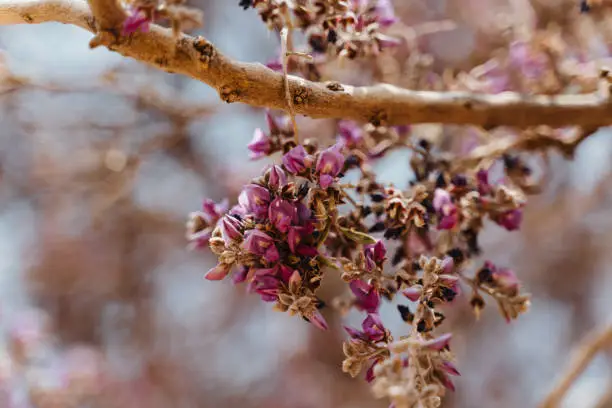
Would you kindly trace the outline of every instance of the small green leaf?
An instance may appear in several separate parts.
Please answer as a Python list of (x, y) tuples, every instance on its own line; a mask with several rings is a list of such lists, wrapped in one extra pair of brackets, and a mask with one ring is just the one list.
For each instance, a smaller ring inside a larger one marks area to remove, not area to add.
[(320, 255), (317, 258), (322, 266), (328, 267), (336, 270), (340, 270), (340, 267), (336, 264), (335, 260), (337, 259), (333, 258), (330, 258)]
[(338, 227), (341, 232), (349, 239), (355, 242), (362, 244), (372, 244), (376, 243), (376, 240), (368, 234), (351, 229), (340, 227)]

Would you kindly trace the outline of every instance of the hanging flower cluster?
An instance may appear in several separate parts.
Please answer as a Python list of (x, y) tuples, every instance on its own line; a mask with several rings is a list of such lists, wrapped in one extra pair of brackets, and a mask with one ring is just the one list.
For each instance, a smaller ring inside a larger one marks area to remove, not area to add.
[[(423, 401), (433, 404), (454, 387), (451, 377), (459, 374), (449, 344), (452, 335), (437, 333), (445, 319), (445, 305), (454, 305), (459, 297), (467, 299), (477, 317), (483, 311), (486, 294), (496, 302), (504, 318), (510, 321), (528, 309), (529, 297), (521, 293), (519, 281), (513, 271), (487, 261), (474, 270), (473, 259), (481, 253), (478, 238), (487, 222), (511, 232), (520, 229), (526, 194), (536, 188), (531, 171), (520, 156), (507, 153), (492, 162), (500, 164), (505, 176), (496, 182), (491, 181), (493, 172), (485, 168), (467, 169), (459, 159), (455, 164), (424, 139), (413, 144), (409, 128), (386, 129), (361, 127), (345, 122), (339, 123), (337, 144), (322, 149), (312, 142), (297, 145), (287, 117), (266, 112), (267, 130), (257, 129), (248, 149), (255, 159), (282, 153), (278, 162), (267, 167), (262, 174), (243, 187), (234, 207), (205, 201), (204, 211), (193, 213), (189, 225), (189, 238), (197, 247), (206, 241), (219, 261), (205, 276), (208, 280), (230, 279), (236, 284), (245, 283), (248, 292), (257, 294), (277, 310), (300, 316), (321, 330), (329, 328), (320, 310), (330, 303), (342, 312), (352, 307), (366, 314), (360, 329), (345, 327), (349, 337), (344, 346), (344, 371), (355, 377), (363, 370), (376, 395), (389, 397), (397, 408)], [(412, 150), (410, 163), (415, 177), (406, 190), (380, 183), (371, 170), (371, 163), (388, 151), (401, 148)], [(408, 335), (394, 339), (379, 315), (380, 305), (386, 300), (393, 300), (397, 294), (410, 303), (397, 306), (400, 316), (410, 327)], [(347, 284), (347, 295), (336, 299), (320, 299), (318, 291), (325, 273), (338, 273)], [(382, 151), (377, 143), (361, 143), (368, 138), (375, 138), (377, 134), (402, 134)], [(356, 183), (343, 183), (342, 178), (352, 171), (361, 175)], [(387, 250), (392, 241), (400, 242), (392, 254)]]

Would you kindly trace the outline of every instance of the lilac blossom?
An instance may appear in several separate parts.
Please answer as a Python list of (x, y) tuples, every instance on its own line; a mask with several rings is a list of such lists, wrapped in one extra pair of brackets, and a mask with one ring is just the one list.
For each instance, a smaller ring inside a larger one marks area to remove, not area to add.
[(250, 158), (254, 160), (269, 155), (272, 151), (272, 142), (270, 136), (265, 133), (262, 129), (255, 129), (253, 137), (251, 141), (247, 146), (250, 151)]
[(277, 191), (286, 185), (287, 181), (287, 176), (285, 172), (281, 167), (277, 165), (273, 165), (267, 172), (268, 176), (268, 186), (272, 189)]
[(128, 15), (124, 21), (122, 27), (122, 35), (126, 36), (135, 33), (139, 31), (145, 33), (149, 31), (151, 20), (142, 10), (135, 8), (131, 8), (126, 11)]
[(293, 174), (298, 174), (304, 171), (307, 167), (307, 153), (302, 145), (298, 145), (293, 148), (283, 156), (282, 161), (284, 166), (287, 171)]
[(380, 303), (380, 298), (378, 293), (375, 287), (367, 283), (360, 280), (355, 280), (350, 283), (350, 288), (356, 298), (355, 305), (359, 310), (363, 310), (369, 313), (377, 313)]
[(270, 201), (270, 192), (265, 188), (256, 184), (250, 184), (245, 186), (238, 199), (241, 206), (249, 213), (253, 214), (255, 217), (260, 218), (266, 216), (268, 212), (268, 208)]
[(335, 177), (341, 172), (345, 159), (341, 152), (341, 144), (337, 144), (320, 152), (316, 166), (316, 171), (319, 175), (319, 183), (322, 188), (326, 188), (333, 184)]
[(377, 267), (382, 267), (383, 264), (386, 258), (386, 249), (384, 244), (382, 240), (379, 240), (376, 244), (368, 245), (364, 246), (364, 255), (366, 267), (366, 270), (371, 271)]
[(279, 232), (286, 233), (292, 224), (297, 221), (297, 208), (290, 202), (277, 197), (270, 203), (268, 216), (270, 221)]
[(453, 203), (449, 192), (441, 188), (437, 188), (434, 193), (433, 206), (439, 216), (438, 229), (445, 230), (453, 229), (458, 224), (458, 210), (455, 204)]
[(514, 209), (505, 212), (495, 217), (494, 221), (499, 225), (509, 231), (519, 230), (523, 217), (523, 213), (521, 209)]

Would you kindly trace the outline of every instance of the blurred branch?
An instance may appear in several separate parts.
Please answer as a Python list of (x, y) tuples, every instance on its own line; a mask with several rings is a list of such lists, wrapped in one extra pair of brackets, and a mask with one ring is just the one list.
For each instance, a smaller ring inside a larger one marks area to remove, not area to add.
[(558, 407), (566, 393), (573, 384), (588, 366), (597, 353), (608, 347), (612, 344), (612, 324), (603, 328), (599, 328), (588, 334), (578, 347), (569, 365), (555, 387), (538, 407), (541, 408), (553, 408)]
[[(612, 103), (608, 97), (596, 94), (545, 96), (531, 96), (508, 92), (494, 95), (477, 94), (462, 92), (435, 92), (413, 91), (386, 84), (363, 87), (355, 87), (333, 83), (317, 83), (292, 76), (288, 79), (295, 113), (318, 118), (342, 118), (388, 125), (415, 123), (446, 123), (479, 125), (486, 128), (503, 125), (522, 127), (545, 125), (556, 127), (571, 125), (598, 127), (612, 124)], [(174, 36), (172, 30), (153, 25), (148, 33), (136, 33), (128, 37), (118, 36), (120, 15), (124, 15), (115, 1), (101, 2), (93, 1), (95, 14), (100, 14), (106, 23), (95, 23), (83, 1), (72, 0), (60, 1), (55, 0), (17, 2), (13, 0), (0, 0), (0, 25), (56, 21), (76, 25), (97, 34), (89, 44), (93, 47), (104, 45), (111, 50), (170, 72), (180, 73), (204, 82), (217, 90), (221, 98), (228, 103), (240, 102), (255, 106), (289, 110), (282, 73), (278, 73), (259, 64), (234, 61), (224, 56), (205, 38), (181, 34)], [(113, 27), (104, 25), (113, 22)]]

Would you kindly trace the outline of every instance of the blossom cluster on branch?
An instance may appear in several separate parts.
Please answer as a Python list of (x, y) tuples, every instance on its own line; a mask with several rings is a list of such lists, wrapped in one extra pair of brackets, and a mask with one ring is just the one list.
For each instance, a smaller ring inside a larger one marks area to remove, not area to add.
[[(267, 112), (268, 130), (256, 129), (250, 145), (251, 157), (257, 159), (281, 151), (281, 163), (271, 165), (244, 187), (233, 207), (206, 200), (201, 211), (192, 213), (188, 225), (188, 237), (194, 247), (209, 246), (218, 257), (218, 264), (205, 275), (208, 280), (230, 279), (236, 284), (246, 283), (248, 292), (257, 294), (277, 310), (300, 316), (320, 329), (328, 329), (320, 310), (330, 301), (317, 297), (324, 274), (339, 273), (352, 292), (351, 299), (333, 299), (331, 304), (341, 312), (353, 307), (366, 313), (361, 329), (345, 328), (350, 338), (344, 345), (345, 359), (342, 369), (354, 377), (364, 369), (376, 395), (389, 397), (397, 408), (419, 404), (436, 407), (446, 390), (455, 388), (449, 376), (458, 375), (449, 346), (451, 335), (438, 333), (445, 318), (445, 308), (454, 304), (462, 293), (478, 316), (485, 305), (485, 294), (495, 302), (504, 318), (511, 321), (529, 308), (529, 296), (521, 293), (519, 281), (513, 271), (490, 262), (474, 263), (471, 259), (481, 254), (479, 236), (487, 220), (510, 232), (520, 229), (527, 191), (535, 184), (529, 167), (518, 155), (506, 155), (498, 160), (503, 165), (504, 181), (493, 181), (489, 168), (458, 169), (437, 149), (424, 140), (414, 145), (409, 144), (409, 130), (404, 128), (382, 129), (378, 132), (393, 133), (413, 153), (411, 163), (415, 177), (409, 189), (404, 190), (378, 182), (370, 167), (372, 162), (385, 153), (375, 144), (364, 144), (358, 128), (341, 122), (337, 143), (330, 147), (320, 146), (315, 141), (297, 145), (287, 117)], [(394, 299), (398, 294), (415, 305), (401, 304), (397, 310), (410, 328), (407, 335), (391, 336), (378, 314), (381, 302)], [(360, 175), (357, 183), (343, 183), (343, 177), (355, 172)], [(390, 246), (396, 247), (392, 255), (387, 253)]]

